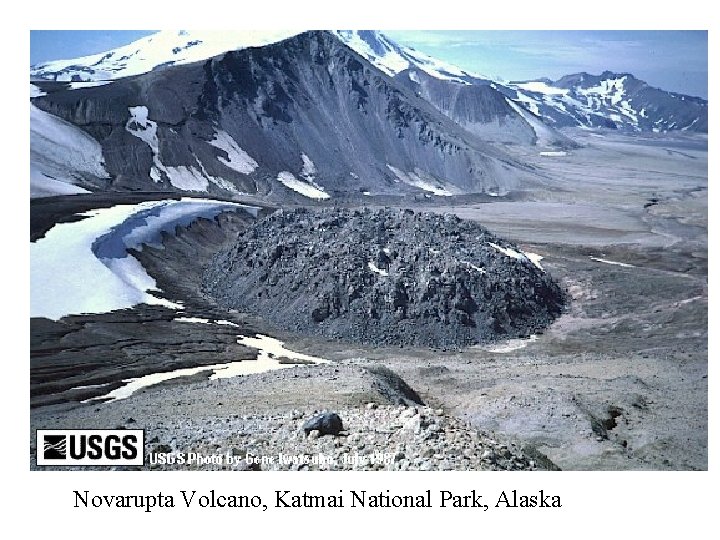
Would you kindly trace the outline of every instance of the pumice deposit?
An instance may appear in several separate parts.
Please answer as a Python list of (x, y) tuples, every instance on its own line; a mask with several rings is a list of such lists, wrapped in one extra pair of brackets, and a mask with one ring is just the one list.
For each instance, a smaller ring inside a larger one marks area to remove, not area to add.
[(547, 326), (561, 313), (565, 295), (552, 277), (517, 247), (501, 239), (479, 225), (453, 216), (394, 209), (334, 209), (312, 210), (302, 208), (278, 211), (241, 232), (233, 246), (214, 257), (204, 272), (204, 289), (223, 307), (251, 312), (284, 330), (373, 345), (425, 346), (454, 348), (511, 337), (525, 337)]

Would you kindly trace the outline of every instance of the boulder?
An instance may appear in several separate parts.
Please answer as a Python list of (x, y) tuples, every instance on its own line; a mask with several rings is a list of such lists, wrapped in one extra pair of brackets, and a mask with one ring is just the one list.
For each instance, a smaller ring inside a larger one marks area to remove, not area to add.
[(341, 418), (335, 413), (329, 412), (331, 413), (323, 413), (315, 416), (304, 423), (302, 428), (306, 435), (309, 435), (313, 430), (317, 430), (321, 436), (324, 435), (338, 435), (343, 429), (343, 424)]

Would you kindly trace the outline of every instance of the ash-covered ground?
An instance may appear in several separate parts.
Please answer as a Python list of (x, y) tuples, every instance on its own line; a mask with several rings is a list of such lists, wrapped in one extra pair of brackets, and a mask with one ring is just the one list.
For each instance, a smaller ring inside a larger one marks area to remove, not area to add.
[[(222, 308), (200, 290), (202, 272), (198, 261), (209, 262), (214, 254), (231, 250), (249, 223), (231, 214), (200, 222), (165, 238), (163, 247), (145, 248), (135, 255), (169, 300), (184, 300), (184, 313), (149, 305), (103, 315), (31, 320), (31, 463), (37, 450), (33, 443), (34, 429), (122, 426), (147, 429), (151, 452), (226, 451), (259, 455), (269, 452), (346, 454), (382, 451), (389, 443), (403, 456), (391, 468), (476, 468), (525, 466), (520, 455), (543, 464), (542, 454), (562, 469), (601, 469), (702, 470), (708, 468), (708, 338), (707, 139), (686, 134), (645, 136), (582, 131), (572, 134), (583, 146), (565, 156), (548, 158), (517, 148), (548, 180), (545, 188), (490, 200), (462, 201), (453, 197), (419, 202), (369, 198), (363, 204), (410, 206), (417, 212), (453, 213), (513, 242), (500, 247), (542, 255), (541, 265), (568, 293), (567, 309), (540, 335), (448, 350), (341, 342), (320, 336), (273, 330), (272, 325), (233, 308)], [(260, 333), (281, 339), (287, 348), (333, 362), (323, 366), (306, 366), (210, 381), (211, 369), (142, 389), (123, 400), (80, 403), (121, 386), (123, 379), (182, 368), (253, 359), (258, 350), (238, 342), (238, 337)], [(297, 426), (318, 410), (336, 410), (344, 420), (348, 436), (302, 439)], [(88, 209), (89, 200), (64, 198), (55, 209), (58, 216)], [(407, 409), (418, 408), (419, 419), (404, 421), (402, 402)], [(373, 370), (381, 365), (396, 376)], [(211, 322), (229, 320), (239, 326)]]
[(454, 216), (413, 211), (409, 209), (366, 209), (280, 210), (244, 229), (230, 248), (214, 257), (204, 273), (203, 288), (223, 307), (253, 313), (287, 331), (373, 345), (393, 345), (453, 348), (510, 337), (526, 337), (546, 327), (560, 314), (564, 299), (563, 292), (546, 271), (518, 248), (502, 240), (477, 223), (462, 220)]

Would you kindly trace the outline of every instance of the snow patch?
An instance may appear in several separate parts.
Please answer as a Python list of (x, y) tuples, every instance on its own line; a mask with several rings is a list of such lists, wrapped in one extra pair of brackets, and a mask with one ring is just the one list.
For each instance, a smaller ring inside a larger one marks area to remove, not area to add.
[(306, 181), (313, 184), (316, 172), (316, 167), (312, 161), (306, 154), (302, 153), (301, 158), (303, 162), (303, 166), (302, 170), (300, 174)]
[(517, 85), (516, 86), (530, 92), (552, 95), (566, 95), (568, 92), (568, 90), (551, 86), (543, 81), (531, 81)]
[(72, 388), (72, 390), (93, 389), (91, 388), (101, 388), (110, 384), (112, 383), (108, 382), (106, 383), (93, 384), (83, 385), (77, 386)]
[(221, 156), (217, 158), (221, 163), (234, 170), (243, 174), (251, 174), (258, 166), (257, 161), (244, 151), (229, 134), (224, 131), (216, 131), (214, 140), (208, 142), (209, 144), (223, 151), (228, 155), (227, 159)]
[[(244, 336), (238, 336), (237, 343), (258, 350), (257, 360), (246, 360), (221, 364), (217, 364), (178, 369), (173, 371), (156, 373), (137, 378), (123, 380), (124, 385), (102, 396), (82, 401), (84, 403), (102, 401), (110, 402), (127, 398), (142, 389), (169, 380), (195, 375), (202, 372), (211, 371), (210, 380), (262, 373), (273, 370), (291, 368), (309, 364), (326, 364), (331, 362), (325, 359), (295, 352), (284, 347), (283, 342), (265, 335), (258, 334), (254, 337)], [(300, 361), (297, 363), (280, 363), (280, 358)]]
[(149, 111), (145, 105), (128, 107), (130, 117), (126, 123), (126, 130), (136, 137), (141, 139), (150, 147), (154, 154), (157, 154), (159, 146), (157, 135), (157, 123), (148, 119)]
[(86, 88), (106, 85), (111, 83), (111, 80), (96, 80), (92, 81), (76, 81), (70, 82), (69, 87), (70, 90), (73, 90)]
[(393, 173), (399, 181), (427, 192), (433, 193), (438, 196), (442, 196), (446, 197), (453, 196), (453, 193), (441, 185), (432, 183), (429, 179), (424, 179), (416, 172), (410, 172), (406, 173), (399, 169), (389, 164), (385, 164)]
[(577, 93), (590, 97), (594, 97), (606, 103), (608, 102), (613, 105), (619, 104), (622, 100), (625, 94), (624, 83), (628, 76), (624, 76), (614, 79), (607, 79), (600, 81), (597, 86), (587, 88), (577, 87)]
[(224, 320), (223, 319), (217, 320), (212, 320), (204, 318), (194, 317), (177, 317), (172, 320), (178, 322), (201, 324), (213, 324), (230, 326), (239, 327), (239, 325), (230, 321)]
[(520, 251), (510, 248), (503, 247), (492, 242), (488, 242), (488, 244), (500, 252), (509, 257), (524, 261), (528, 261), (541, 270), (544, 271), (543, 267), (541, 266), (540, 262), (544, 257), (536, 253)]
[(391, 76), (393, 76), (402, 71), (410, 67), (410, 63), (407, 58), (403, 55), (401, 50), (378, 33), (374, 33), (383, 52), (377, 51), (366, 41), (361, 37), (359, 31), (337, 31), (336, 34), (345, 44), (369, 61), (382, 71)]
[(206, 191), (209, 185), (209, 179), (200, 171), (191, 166), (182, 166), (172, 167), (168, 166), (163, 168), (173, 186), (179, 189), (187, 191)]
[(36, 97), (47, 95), (47, 93), (42, 90), (37, 86), (31, 83), (30, 84), (30, 96), (31, 98)]
[(194, 317), (176, 317), (172, 321), (199, 324), (211, 324), (211, 321), (209, 319)]
[(533, 264), (539, 269), (544, 271), (543, 267), (541, 266), (540, 261), (544, 259), (545, 258), (541, 255), (531, 252), (523, 252), (523, 253), (527, 258)]
[[(619, 126), (628, 126), (637, 131), (642, 131), (637, 119), (646, 117), (645, 108), (638, 113), (632, 105), (633, 98), (629, 97), (625, 86), (628, 76), (622, 75), (599, 81), (595, 86), (583, 88), (581, 84), (576, 84), (570, 89), (556, 87), (544, 81), (533, 81), (511, 85), (517, 92), (516, 101), (521, 102), (532, 112), (537, 116), (542, 116), (538, 107), (541, 103), (558, 111), (570, 117), (582, 127), (593, 126), (592, 116), (597, 115), (610, 119)], [(523, 94), (521, 90), (529, 93), (530, 95)]]
[(514, 258), (520, 260), (528, 260), (528, 258), (523, 254), (511, 248), (506, 248), (492, 242), (487, 243), (498, 251), (509, 257)]
[(490, 78), (478, 73), (474, 73), (463, 70), (451, 64), (446, 63), (430, 56), (415, 50), (403, 47), (400, 48), (405, 57), (409, 59), (412, 64), (428, 74), (438, 79), (447, 80), (462, 84), (470, 84), (467, 78), (488, 80)]
[(322, 187), (314, 183), (300, 181), (291, 173), (287, 171), (283, 171), (278, 174), (277, 179), (282, 184), (306, 197), (316, 199), (326, 199), (330, 198), (330, 195), (326, 193)]
[(529, 338), (521, 339), (510, 339), (499, 345), (496, 345), (486, 349), (488, 352), (495, 353), (503, 354), (508, 353), (521, 349), (525, 347), (530, 343), (537, 341), (537, 335), (533, 334)]
[(590, 257), (590, 259), (599, 262), (612, 265), (615, 265), (628, 268), (632, 268), (635, 266), (633, 265), (628, 263), (624, 263), (615, 261), (608, 260), (603, 258), (595, 257)]
[(539, 102), (535, 99), (521, 92), (517, 92), (517, 101), (521, 101), (529, 111), (536, 116), (540, 117), (540, 112), (538, 106)]
[(539, 153), (539, 155), (545, 157), (563, 157), (568, 155), (568, 152), (564, 151), (543, 151)]
[(193, 156), (199, 169), (192, 166), (183, 165), (173, 166), (165, 166), (160, 159), (159, 152), (159, 139), (157, 133), (157, 123), (148, 119), (149, 113), (147, 106), (141, 105), (128, 108), (130, 115), (125, 127), (128, 132), (145, 142), (151, 149), (153, 156), (153, 165), (150, 171), (150, 177), (156, 183), (162, 181), (161, 171), (167, 176), (172, 186), (185, 191), (207, 191), (210, 180), (220, 187), (229, 191), (239, 193), (233, 185), (223, 179), (214, 178), (207, 175), (197, 157)]
[(49, 230), (44, 237), (31, 244), (31, 317), (44, 317), (55, 320), (70, 314), (102, 313), (125, 308), (141, 303), (169, 304), (151, 295), (148, 291), (155, 289), (155, 284), (151, 277), (139, 269), (137, 260), (128, 255), (129, 262), (121, 263), (113, 261), (112, 269), (94, 254), (92, 247), (97, 238), (108, 233), (116, 226), (137, 211), (136, 205), (119, 205), (114, 207), (86, 212), (81, 215), (87, 218), (78, 222), (57, 224)]
[(159, 143), (157, 135), (157, 123), (148, 119), (149, 112), (147, 106), (134, 106), (128, 108), (130, 117), (126, 123), (126, 130), (134, 136), (145, 142), (150, 148), (152, 152), (154, 165), (151, 169), (150, 174), (151, 179), (156, 183), (162, 180), (160, 171), (167, 172), (159, 157)]
[(376, 273), (384, 277), (390, 276), (388, 275), (390, 274), (386, 271), (377, 267), (372, 260), (368, 264), (369, 269), (375, 273)]
[(695, 118), (690, 124), (682, 128), (681, 127), (681, 131), (686, 131), (690, 129), (693, 125), (699, 121), (699, 118)]
[(301, 362), (310, 362), (318, 364), (327, 364), (331, 363), (329, 360), (293, 351), (284, 347), (284, 342), (268, 336), (260, 334), (256, 334), (255, 338), (247, 336), (239, 338), (238, 343), (250, 348), (254, 348), (259, 350), (258, 361), (263, 357), (285, 358), (291, 360), (297, 360)]
[(472, 263), (468, 261), (461, 261), (461, 264), (463, 264), (482, 274), (486, 274), (486, 270), (483, 268), (479, 267)]

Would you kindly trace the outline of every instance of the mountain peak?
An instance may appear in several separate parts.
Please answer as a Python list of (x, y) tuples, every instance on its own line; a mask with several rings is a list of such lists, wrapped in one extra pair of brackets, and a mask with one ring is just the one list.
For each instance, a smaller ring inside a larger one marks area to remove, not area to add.
[(200, 61), (234, 50), (255, 46), (262, 46), (277, 42), (297, 34), (295, 30), (259, 31), (207, 31), (163, 30), (142, 38), (122, 47), (79, 58), (49, 61), (31, 66), (31, 79), (66, 81), (90, 81), (109, 80), (146, 73), (161, 65), (178, 65)]
[(314, 30), (303, 32), (295, 30), (261, 31), (207, 31), (163, 30), (118, 48), (79, 58), (48, 61), (31, 66), (31, 79), (65, 81), (102, 81), (137, 75), (150, 71), (159, 66), (178, 65), (205, 60), (229, 51), (273, 44), (293, 37), (323, 39), (332, 36), (345, 44), (391, 77), (409, 69), (419, 69), (436, 78), (466, 84), (490, 78), (476, 73), (469, 72), (426, 55), (411, 48), (399, 45), (380, 32), (372, 30), (338, 30), (334, 31)]
[(394, 76), (403, 71), (407, 70), (418, 69), (438, 79), (443, 79), (462, 84), (468, 84), (481, 80), (490, 80), (486, 76), (466, 71), (460, 68), (419, 52), (412, 48), (399, 45), (388, 37), (380, 32), (372, 30), (339, 30), (334, 32), (343, 42), (370, 62), (390, 76)]
[(701, 99), (666, 91), (653, 87), (629, 73), (606, 70), (598, 75), (583, 72), (567, 75), (555, 81), (537, 80), (511, 84), (517, 93), (516, 98), (537, 115), (548, 117), (555, 126), (571, 126), (576, 125), (636, 131), (650, 131), (657, 132), (677, 130), (707, 131), (707, 102)]

